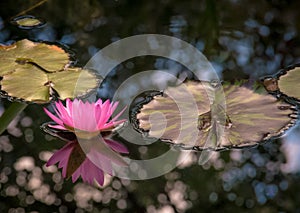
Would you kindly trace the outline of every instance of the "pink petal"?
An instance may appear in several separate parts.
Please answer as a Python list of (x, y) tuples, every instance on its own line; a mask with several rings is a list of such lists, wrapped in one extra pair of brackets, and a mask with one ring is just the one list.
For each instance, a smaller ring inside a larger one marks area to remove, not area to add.
[(99, 142), (94, 144), (91, 148), (91, 151), (87, 154), (87, 158), (88, 158), (97, 166), (106, 172), (110, 173), (109, 172), (113, 169), (111, 167), (112, 163), (113, 163), (120, 166), (128, 166), (127, 162), (126, 162), (120, 154), (112, 150), (109, 146), (109, 145), (104, 142), (100, 141)]
[(120, 143), (109, 139), (104, 139), (104, 140), (109, 147), (111, 148), (115, 151), (121, 153), (128, 154), (129, 152), (127, 148), (127, 147)]
[(104, 181), (104, 175), (103, 171), (96, 166), (87, 158), (73, 174), (72, 177), (72, 181), (74, 182), (81, 176), (83, 181), (88, 183), (91, 185), (93, 185), (94, 178), (100, 185), (103, 185)]
[(67, 130), (66, 129), (64, 126), (58, 125), (53, 125), (49, 124), (48, 126), (52, 128), (63, 130)]
[(100, 169), (109, 174), (112, 175), (112, 163), (111, 159), (108, 158), (100, 153), (96, 151), (93, 150), (87, 154), (87, 157), (91, 163), (92, 162), (98, 169)]
[(85, 122), (85, 130), (92, 132), (94, 132), (98, 130), (97, 125), (96, 110), (95, 106), (90, 104), (90, 109), (88, 109), (89, 111), (85, 114), (87, 114)]
[(118, 120), (120, 121), (106, 123), (101, 129), (102, 131), (113, 128), (120, 124), (124, 123), (126, 120), (124, 119), (122, 120)]
[(61, 101), (59, 101), (55, 103), (56, 107), (56, 112), (64, 123), (65, 124), (72, 127), (73, 125), (72, 119), (72, 115), (69, 115), (68, 109), (64, 107), (64, 106)]
[(127, 107), (125, 106), (114, 118), (110, 121), (114, 122), (115, 121), (123, 114)]
[(110, 114), (114, 114), (113, 113), (117, 107), (119, 103), (120, 102), (114, 102), (116, 103), (112, 103), (111, 106), (110, 110)]
[(82, 127), (82, 123), (87, 121), (83, 121), (84, 118), (85, 120), (85, 116), (83, 114), (84, 112), (83, 111), (85, 110), (84, 106), (83, 106), (81, 101), (77, 101), (75, 102), (74, 100), (73, 105), (73, 112), (72, 116), (73, 120), (73, 126), (77, 129), (83, 130)]
[(104, 172), (102, 170), (98, 170), (98, 173), (95, 178), (99, 185), (103, 186), (104, 182)]
[(70, 117), (72, 117), (73, 105), (71, 100), (70, 99), (66, 99), (66, 107), (68, 111)]
[(97, 122), (97, 128), (99, 125), (99, 123), (101, 116), (102, 113), (101, 106), (97, 104), (95, 106), (95, 118)]
[(81, 168), (81, 166), (78, 168), (77, 169), (72, 175), (72, 182), (74, 183), (80, 176), (82, 172), (81, 171), (82, 166)]
[(55, 107), (57, 110), (58, 115), (59, 113), (59, 117), (64, 117), (67, 112), (66, 111), (66, 110), (61, 101), (57, 101), (59, 102), (55, 102)]
[(96, 103), (94, 104), (98, 105), (102, 105), (102, 99), (98, 99)]
[(66, 174), (68, 162), (69, 157), (72, 151), (74, 146), (74, 142), (69, 142), (62, 148), (54, 153), (48, 161), (46, 165), (46, 166), (50, 166), (56, 164), (58, 161), (59, 163), (59, 168), (61, 168), (63, 169), (62, 173), (63, 177), (66, 177)]
[(63, 126), (63, 122), (58, 118), (51, 113), (45, 108), (44, 109), (45, 113), (54, 121), (58, 124)]
[(101, 130), (101, 129), (107, 121), (111, 115), (110, 113), (109, 115), (109, 108), (110, 104), (109, 106), (110, 103), (108, 99), (107, 101), (105, 101), (101, 109), (101, 116), (98, 121), (98, 129)]
[(73, 116), (74, 126), (77, 130), (78, 129), (85, 131), (94, 132), (98, 130), (95, 115), (95, 105), (88, 102), (85, 103), (81, 101), (80, 101), (75, 104), (74, 102), (73, 105)]

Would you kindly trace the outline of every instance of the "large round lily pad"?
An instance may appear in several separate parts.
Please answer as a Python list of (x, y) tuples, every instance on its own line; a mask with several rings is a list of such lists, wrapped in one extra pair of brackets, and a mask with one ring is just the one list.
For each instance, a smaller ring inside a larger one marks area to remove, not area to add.
[(43, 71), (37, 67), (30, 64), (22, 65), (15, 66), (15, 71), (9, 75), (5, 75), (0, 83), (1, 83), (1, 90), (5, 92), (7, 96), (23, 99), (26, 101), (38, 103), (45, 103), (50, 101), (52, 97), (58, 95), (60, 99), (72, 98), (83, 95), (91, 89), (95, 88), (98, 84), (97, 77), (96, 79), (95, 75), (86, 70), (79, 68), (67, 68), (63, 71), (48, 73)]
[(43, 69), (49, 72), (53, 72), (57, 71), (62, 70), (69, 64), (69, 55), (61, 48), (55, 45), (51, 45), (43, 43), (33, 42), (29, 40), (25, 39), (17, 42), (11, 45), (7, 46), (0, 46), (0, 77), (10, 73), (14, 72), (16, 68), (20, 65), (25, 65), (23, 64), (30, 63), (35, 64), (39, 66)]
[[(196, 112), (191, 100), (183, 104), (186, 108), (181, 107), (182, 103), (170, 98), (176, 96), (180, 96), (182, 86), (169, 88), (164, 92), (163, 96), (154, 96), (150, 102), (142, 106), (136, 116), (138, 123), (137, 125), (139, 130), (146, 132), (149, 137), (159, 138), (163, 141), (178, 145), (184, 148), (219, 150), (225, 148), (236, 148), (252, 146), (269, 139), (280, 135), (289, 127), (293, 125), (294, 119), (290, 115), (295, 113), (291, 105), (279, 101), (275, 98), (267, 93), (259, 94), (252, 90), (238, 84), (234, 85), (225, 84), (217, 90), (215, 90), (215, 96), (210, 95), (203, 83), (195, 81), (189, 81), (183, 84), (187, 89), (190, 95), (194, 97), (197, 107)], [(222, 95), (225, 96), (225, 105)], [(184, 100), (186, 96), (181, 98)]]

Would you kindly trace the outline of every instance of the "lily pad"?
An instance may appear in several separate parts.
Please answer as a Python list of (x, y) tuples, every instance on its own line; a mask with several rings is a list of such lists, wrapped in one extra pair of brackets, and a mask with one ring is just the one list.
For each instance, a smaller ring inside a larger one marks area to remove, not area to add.
[[(196, 114), (190, 103), (181, 103), (170, 98), (176, 96), (181, 96), (181, 90), (182, 86), (169, 88), (165, 91), (163, 96), (154, 96), (150, 102), (140, 107), (140, 112), (136, 113), (138, 131), (147, 132), (147, 136), (161, 139), (161, 140), (181, 147), (185, 149), (193, 149), (202, 150), (206, 149), (219, 150), (226, 148), (239, 148), (253, 146), (274, 137), (280, 136), (287, 129), (295, 123), (295, 115), (293, 107), (286, 103), (279, 101), (274, 97), (265, 92), (259, 94), (252, 90), (237, 84), (235, 85), (225, 84), (220, 88), (214, 91), (216, 93), (212, 102), (212, 95), (207, 94), (207, 87), (203, 86), (203, 83), (195, 81), (189, 81), (183, 84), (183, 85), (194, 98), (198, 108)], [(225, 98), (226, 104), (222, 104), (222, 93)], [(183, 102), (186, 97), (182, 97)], [(181, 111), (185, 108), (185, 112)]]
[[(197, 116), (210, 110), (210, 99), (206, 91), (208, 89), (212, 90), (213, 88), (207, 83), (201, 83), (197, 84), (191, 83), (193, 84), (182, 84), (178, 87), (170, 87), (161, 95), (154, 96), (152, 101), (149, 103), (142, 106), (141, 113), (137, 114), (137, 118), (139, 123), (138, 127), (144, 131), (148, 131), (148, 136), (173, 141), (179, 138), (181, 132), (180, 129), (195, 134), (195, 124), (197, 127)], [(192, 141), (193, 137), (193, 134), (185, 135), (185, 141)], [(196, 91), (192, 95), (189, 90)], [(186, 124), (182, 125), (182, 120)]]
[(29, 40), (25, 39), (17, 42), (11, 45), (7, 46), (0, 46), (0, 77), (8, 74), (14, 72), (16, 68), (20, 65), (28, 64), (34, 64), (40, 67), (48, 72), (55, 72), (64, 69), (69, 63), (69, 54), (64, 51), (63, 49), (55, 45), (51, 45), (44, 43), (33, 42)]
[(20, 65), (15, 67), (15, 72), (9, 75), (4, 76), (1, 82), (1, 89), (6, 91), (7, 95), (13, 97), (17, 97), (26, 100), (31, 101), (42, 102), (46, 102), (50, 99), (49, 86), (43, 86), (48, 80), (47, 75), (39, 69), (32, 65), (28, 64), (26, 65)]
[(23, 15), (25, 16), (21, 16), (14, 18), (11, 22), (11, 23), (17, 25), (19, 28), (24, 29), (30, 29), (44, 26), (45, 22), (43, 20), (30, 15)]
[(300, 100), (300, 67), (295, 67), (291, 69), (282, 73), (280, 74), (282, 74), (279, 78), (278, 82), (278, 86), (280, 91), (281, 92), (288, 96), (293, 97), (299, 100)]
[(48, 74), (50, 81), (52, 82), (53, 88), (59, 95), (60, 99), (65, 99), (67, 98), (81, 96), (88, 92), (88, 91), (97, 87), (98, 83), (97, 77), (92, 73), (88, 70), (76, 67), (68, 67), (68, 68), (63, 71), (64, 72), (59, 72)]
[(45, 72), (37, 67), (31, 64), (26, 64), (24, 65), (16, 65), (14, 72), (8, 75), (3, 76), (1, 83), (1, 90), (4, 91), (6, 96), (14, 97), (20, 99), (30, 102), (41, 103), (46, 103), (50, 101), (53, 97), (58, 95), (60, 99), (72, 98), (83, 95), (98, 85), (97, 79), (95, 75), (87, 70), (79, 68), (67, 68), (64, 70), (57, 72)]
[(93, 88), (97, 87), (98, 83), (97, 77), (89, 71), (78, 67), (69, 67), (69, 55), (61, 48), (55, 45), (33, 42), (25, 39), (8, 46), (0, 46), (0, 74), (3, 78), (0, 83), (1, 85), (2, 95), (18, 99), (24, 100), (28, 102), (43, 103), (49, 102), (54, 96), (58, 96), (61, 99), (72, 98), (83, 95)]

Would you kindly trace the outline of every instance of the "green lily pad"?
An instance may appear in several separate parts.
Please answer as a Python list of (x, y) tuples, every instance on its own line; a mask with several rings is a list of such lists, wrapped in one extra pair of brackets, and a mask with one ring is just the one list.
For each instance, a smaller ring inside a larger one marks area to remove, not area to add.
[(20, 65), (29, 64), (27, 63), (34, 64), (49, 72), (55, 72), (64, 69), (69, 63), (69, 55), (61, 48), (55, 45), (51, 45), (43, 43), (39, 43), (30, 41), (31, 40), (24, 39), (17, 42), (11, 45), (7, 46), (0, 46), (0, 77), (14, 72), (16, 68)]
[[(137, 126), (140, 131), (147, 132), (147, 136), (161, 139), (163, 141), (180, 146), (186, 149), (196, 149), (201, 150), (205, 149), (220, 150), (226, 148), (237, 148), (253, 146), (268, 139), (282, 135), (284, 131), (295, 123), (295, 119), (291, 114), (295, 116), (294, 110), (291, 105), (280, 101), (265, 92), (260, 94), (239, 84), (233, 85), (226, 84), (214, 91), (215, 93), (213, 100), (206, 87), (202, 83), (194, 81), (189, 81), (177, 87), (169, 88), (165, 91), (163, 96), (154, 96), (150, 102), (142, 106), (136, 116), (138, 122)], [(195, 113), (194, 105), (189, 104), (193, 101), (181, 97), (187, 101), (182, 103), (171, 98), (175, 96), (182, 96), (181, 89), (183, 85), (188, 90), (189, 94), (193, 96), (198, 108)], [(223, 105), (223, 97), (225, 96), (225, 102)]]
[(58, 94), (60, 98), (60, 99), (73, 98), (79, 96), (81, 96), (85, 94), (98, 86), (98, 80), (96, 76), (88, 70), (76, 67), (69, 67), (64, 70), (64, 71), (52, 73), (47, 74), (52, 85), (52, 87)]
[(42, 20), (30, 15), (23, 15), (25, 16), (21, 16), (14, 18), (11, 22), (11, 23), (17, 25), (19, 28), (24, 29), (30, 29), (43, 26), (45, 23), (46, 22)]
[(98, 79), (94, 74), (87, 70), (77, 67), (69, 67), (69, 55), (61, 48), (55, 45), (51, 45), (43, 43), (37, 43), (25, 39), (8, 46), (0, 46), (0, 74), (3, 78), (0, 83), (1, 85), (2, 95), (31, 102), (40, 103), (48, 103), (54, 96), (58, 96), (61, 99), (72, 98), (83, 95), (98, 86)]
[(288, 96), (293, 97), (299, 100), (300, 100), (300, 67), (296, 67), (294, 68), (283, 73), (284, 74), (280, 76), (278, 82), (278, 86), (280, 91)]
[(20, 65), (15, 67), (15, 72), (9, 75), (4, 76), (1, 82), (1, 89), (5, 91), (8, 96), (16, 97), (30, 101), (41, 102), (45, 101), (46, 103), (50, 99), (49, 86), (44, 86), (45, 82), (49, 82), (48, 81), (47, 75), (42, 72), (36, 67), (32, 65), (29, 64), (25, 65)]
[(58, 72), (48, 73), (31, 64), (27, 64), (23, 65), (19, 65), (15, 66), (15, 71), (8, 75), (3, 76), (1, 83), (1, 90), (5, 91), (6, 95), (12, 97), (25, 100), (25, 101), (39, 103), (46, 103), (50, 101), (57, 93), (60, 99), (72, 98), (83, 95), (98, 85), (97, 79), (95, 75), (87, 70), (79, 68), (66, 68), (65, 70)]

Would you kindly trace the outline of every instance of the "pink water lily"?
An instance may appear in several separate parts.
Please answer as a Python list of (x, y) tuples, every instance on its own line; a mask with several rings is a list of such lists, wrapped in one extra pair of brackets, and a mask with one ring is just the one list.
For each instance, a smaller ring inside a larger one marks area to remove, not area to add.
[[(107, 134), (99, 134), (102, 132), (109, 132), (118, 125), (126, 121), (124, 120), (117, 120), (123, 112), (124, 109), (113, 118), (112, 115), (117, 107), (118, 103), (117, 102), (113, 103), (108, 100), (104, 102), (100, 99), (95, 103), (84, 102), (75, 98), (74, 102), (67, 98), (65, 107), (61, 101), (56, 102), (54, 107), (55, 115), (46, 109), (43, 109), (46, 113), (56, 124), (52, 125), (48, 125), (52, 128), (64, 131), (69, 131), (77, 136), (77, 140), (68, 141), (64, 147), (54, 153), (47, 163), (47, 166), (53, 165), (57, 163), (59, 168), (62, 168), (62, 173), (63, 177), (72, 177), (72, 181), (74, 182), (81, 176), (83, 181), (93, 185), (94, 180), (103, 186), (104, 180), (104, 172), (113, 175), (112, 163), (122, 166), (124, 166), (124, 161), (119, 153), (128, 153), (127, 148), (123, 145), (106, 137)], [(85, 141), (82, 145), (81, 141)], [(88, 148), (83, 148), (88, 146)]]
[(95, 103), (83, 102), (82, 100), (76, 99), (72, 102), (70, 99), (66, 99), (66, 105), (65, 107), (61, 101), (56, 102), (54, 110), (56, 115), (53, 114), (45, 108), (43, 109), (46, 113), (51, 119), (58, 124), (51, 127), (58, 129), (74, 131), (83, 131), (91, 133), (94, 132), (108, 131), (110, 130), (119, 124), (123, 123), (126, 120), (117, 120), (123, 112), (125, 108), (119, 113), (115, 117), (111, 118), (113, 113), (118, 106), (118, 102), (113, 103), (108, 100), (104, 102), (100, 99)]

